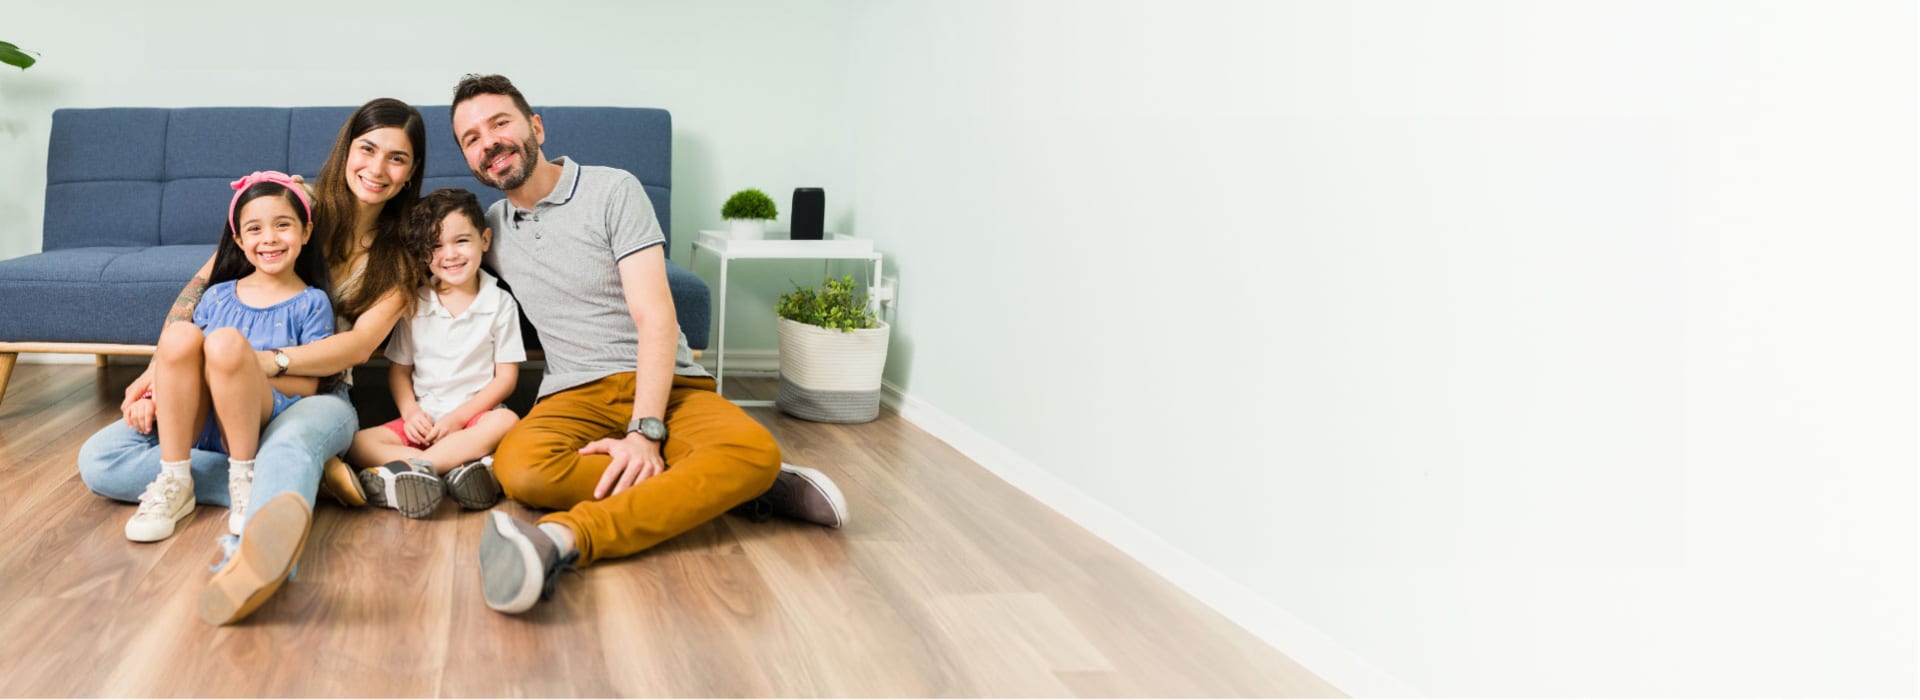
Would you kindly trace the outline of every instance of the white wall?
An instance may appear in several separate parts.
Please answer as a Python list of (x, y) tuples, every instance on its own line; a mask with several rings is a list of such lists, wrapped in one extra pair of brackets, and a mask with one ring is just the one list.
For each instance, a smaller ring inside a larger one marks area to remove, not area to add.
[(1078, 2), (860, 3), (848, 58), (859, 230), (890, 253), (903, 287), (888, 378), (1315, 627), (1398, 680), (1433, 695), (1912, 695), (1915, 691), (1916, 44), (1914, 7), (1898, 2)]
[[(829, 225), (849, 223), (851, 181), (842, 110), (847, 4), (831, 1), (732, 0), (725, 2), (574, 2), (557, 12), (537, 4), (440, 0), (382, 4), (351, 9), (337, 4), (222, 2), (160, 3), (115, 0), (65, 3), (37, 2), (9, 8), (0, 38), (41, 53), (39, 63), (25, 72), (0, 66), (0, 260), (39, 251), (48, 136), (53, 108), (105, 106), (356, 105), (384, 95), (419, 105), (445, 105), (465, 72), (498, 72), (512, 78), (533, 103), (665, 107), (675, 121), (672, 258), (684, 265), (698, 229), (722, 227), (719, 206), (735, 190), (756, 186), (772, 194), (785, 216), (794, 186), (826, 187)], [(773, 266), (762, 283), (736, 282), (730, 306), (749, 321), (731, 325), (729, 341), (748, 347), (772, 347), (772, 296), (788, 288), (784, 269)], [(423, 114), (427, 119), (447, 119), (445, 111)]]

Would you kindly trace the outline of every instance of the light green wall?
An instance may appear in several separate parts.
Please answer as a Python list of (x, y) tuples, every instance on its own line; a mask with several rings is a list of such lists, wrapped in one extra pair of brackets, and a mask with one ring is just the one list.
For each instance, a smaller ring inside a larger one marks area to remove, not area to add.
[(1414, 688), (1439, 696), (1905, 695), (1915, 692), (1916, 484), (1916, 46), (1911, 2), (893, 2), (871, 0), (852, 19), (849, 84), (859, 225), (895, 257), (904, 290), (888, 379), (1309, 624)]

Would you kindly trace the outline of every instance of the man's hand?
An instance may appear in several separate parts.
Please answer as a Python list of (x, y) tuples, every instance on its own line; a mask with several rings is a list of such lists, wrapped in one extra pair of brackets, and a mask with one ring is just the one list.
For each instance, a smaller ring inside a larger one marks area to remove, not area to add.
[(431, 417), (417, 407), (403, 416), (403, 426), (410, 442), (422, 445), (431, 445), (434, 441), (432, 435), (435, 425)]
[(156, 409), (154, 400), (150, 398), (139, 398), (123, 405), (123, 413), (127, 424), (141, 434), (152, 434)]
[(637, 433), (629, 433), (622, 438), (608, 438), (595, 441), (579, 450), (579, 454), (608, 454), (612, 459), (595, 489), (594, 496), (596, 500), (607, 498), (664, 471), (665, 465), (660, 445)]

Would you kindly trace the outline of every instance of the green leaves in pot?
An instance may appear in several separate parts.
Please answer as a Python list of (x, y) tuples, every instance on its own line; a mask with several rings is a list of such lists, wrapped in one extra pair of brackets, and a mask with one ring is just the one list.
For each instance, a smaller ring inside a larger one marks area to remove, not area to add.
[(838, 279), (828, 278), (820, 288), (808, 288), (796, 284), (794, 292), (780, 295), (776, 310), (779, 317), (793, 321), (846, 332), (877, 327), (877, 318), (868, 309), (868, 295), (855, 296), (856, 284), (849, 274)]

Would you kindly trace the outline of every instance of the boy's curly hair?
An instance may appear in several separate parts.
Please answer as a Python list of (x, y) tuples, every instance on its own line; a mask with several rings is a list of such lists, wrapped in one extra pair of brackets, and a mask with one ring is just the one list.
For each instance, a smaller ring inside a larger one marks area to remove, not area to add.
[(484, 231), (487, 227), (484, 213), (475, 194), (460, 188), (442, 188), (422, 197), (411, 211), (406, 231), (405, 244), (408, 252), (418, 260), (426, 261), (439, 240), (442, 223), (449, 214), (459, 213), (468, 218), (475, 231)]

